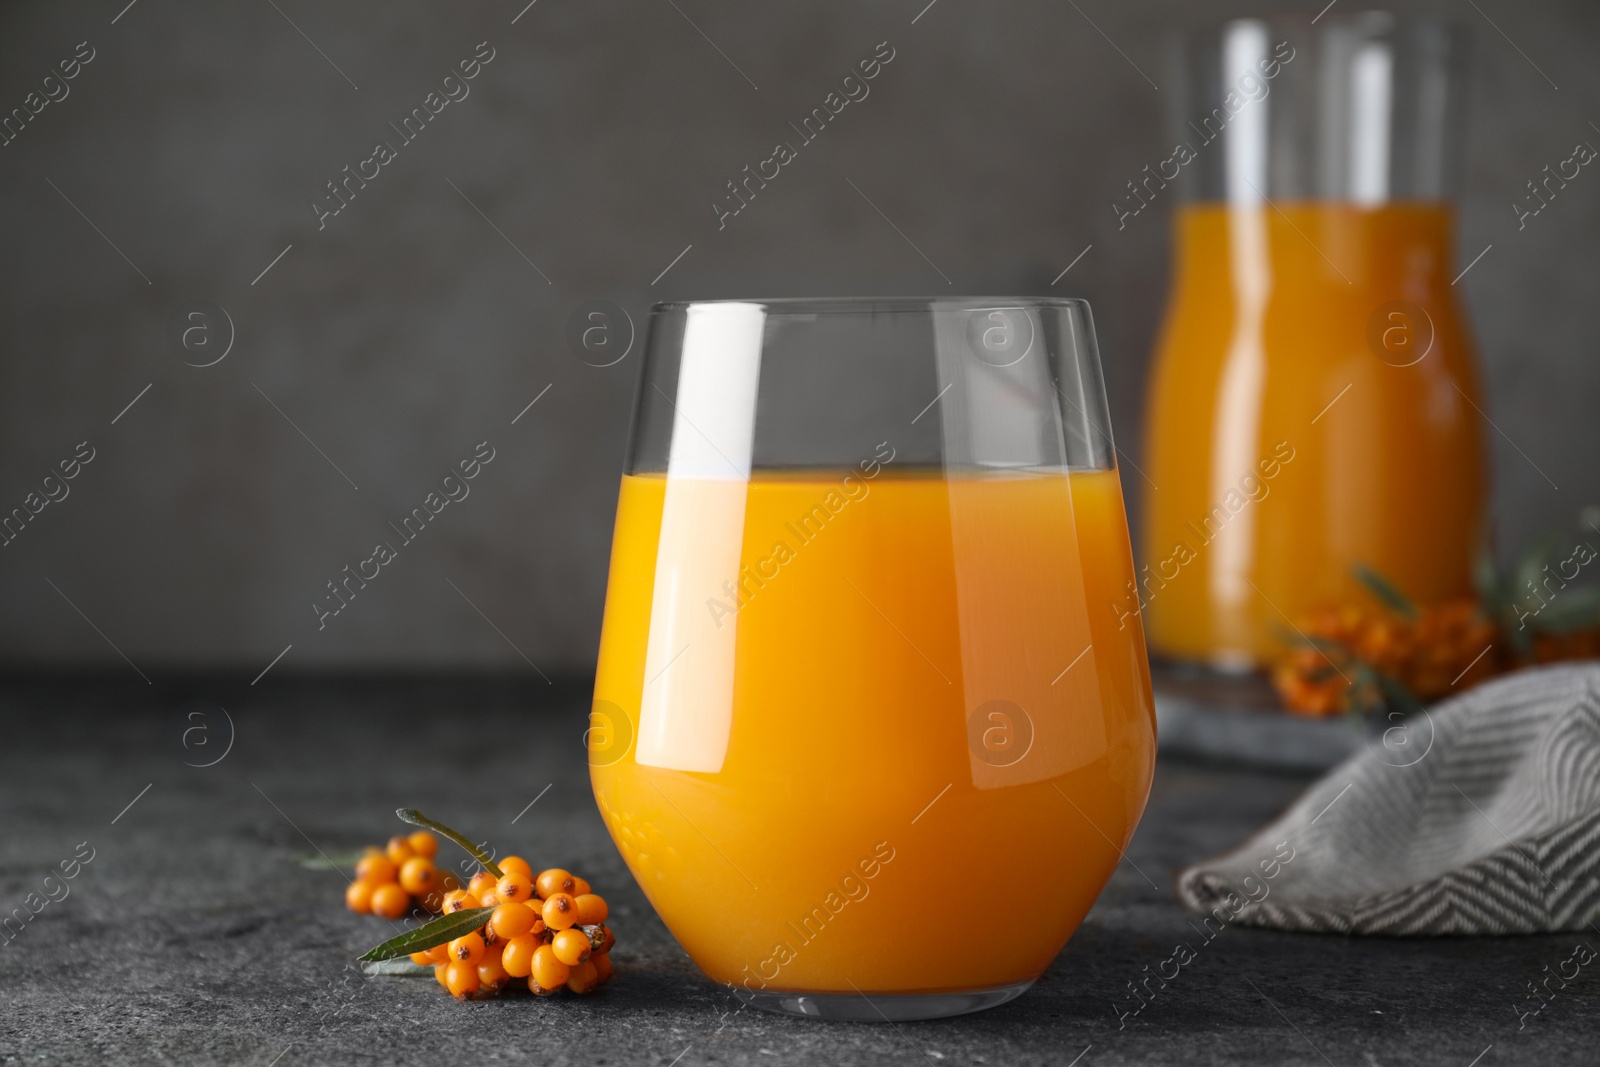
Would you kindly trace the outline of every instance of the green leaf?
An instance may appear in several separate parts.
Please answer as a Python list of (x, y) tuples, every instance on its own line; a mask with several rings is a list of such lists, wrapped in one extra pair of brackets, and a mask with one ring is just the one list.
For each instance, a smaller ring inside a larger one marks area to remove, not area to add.
[(363, 962), (388, 960), (433, 948), (451, 941), (483, 926), (495, 910), (491, 907), (464, 910), (437, 917), (421, 926), (383, 942), (357, 958)]
[(1348, 655), (1351, 650), (1341, 642), (1327, 638), (1311, 637), (1298, 630), (1292, 630), (1280, 625), (1275, 627), (1279, 640), (1285, 644), (1293, 647), (1310, 648), (1322, 653), (1327, 658), (1332, 659), (1332, 653)]
[(1537, 603), (1539, 599), (1529, 589), (1539, 587), (1543, 570), (1561, 543), (1560, 535), (1550, 535), (1533, 543), (1519, 554), (1513, 570), (1514, 587), (1508, 591), (1508, 599), (1522, 600), (1533, 595)]
[(443, 834), (469, 853), (497, 880), (503, 877), (503, 872), (494, 862), (490, 856), (460, 833), (453, 829), (427, 817), (415, 809), (403, 808), (397, 809), (396, 814), (402, 821)]
[(1409, 619), (1417, 617), (1416, 608), (1410, 599), (1385, 577), (1363, 564), (1355, 564), (1352, 569), (1353, 576), (1360, 582), (1381, 602), (1394, 613)]
[(1537, 615), (1529, 618), (1529, 624), (1532, 629), (1539, 632), (1560, 633), (1586, 628), (1600, 624), (1600, 588), (1587, 587), (1560, 591)]
[(1533, 639), (1535, 632), (1535, 617), (1530, 615), (1526, 616), (1526, 625), (1522, 624), (1521, 613), (1512, 607), (1500, 629), (1518, 658), (1526, 658), (1532, 651)]
[(1399, 711), (1407, 715), (1413, 714), (1422, 710), (1422, 704), (1401, 682), (1381, 673), (1375, 672), (1378, 684), (1383, 692), (1385, 704), (1392, 710)]
[(408, 958), (397, 958), (385, 960), (362, 962), (362, 971), (371, 976), (385, 975), (400, 976), (425, 976), (432, 977), (434, 973), (432, 966), (418, 964)]
[(1370, 665), (1359, 659), (1354, 659), (1347, 664), (1350, 668), (1349, 675), (1344, 675), (1349, 685), (1348, 697), (1352, 708), (1365, 715), (1380, 709), (1382, 702), (1377, 673)]

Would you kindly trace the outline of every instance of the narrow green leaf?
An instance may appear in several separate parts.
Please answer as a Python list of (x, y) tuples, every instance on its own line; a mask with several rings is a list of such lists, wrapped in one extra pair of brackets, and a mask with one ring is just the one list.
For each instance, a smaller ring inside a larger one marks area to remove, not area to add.
[(1341, 642), (1326, 638), (1312, 637), (1301, 632), (1278, 625), (1274, 627), (1279, 640), (1285, 644), (1293, 647), (1310, 648), (1320, 652), (1331, 660), (1331, 653), (1349, 654), (1349, 648)]
[(362, 971), (368, 975), (417, 976), (433, 977), (434, 972), (432, 966), (418, 964), (408, 958), (397, 958), (378, 961), (362, 962)]
[(1408, 715), (1422, 710), (1422, 704), (1408, 688), (1395, 679), (1376, 671), (1378, 683), (1383, 693), (1385, 704), (1396, 710)]
[(1297, 646), (1305, 643), (1297, 631), (1277, 623), (1273, 623), (1272, 628), (1276, 637), (1282, 643), (1288, 646)]
[(1513, 588), (1507, 591), (1507, 597), (1515, 602), (1531, 600), (1535, 603), (1542, 603), (1542, 598), (1532, 590), (1543, 588), (1540, 583), (1544, 568), (1551, 560), (1561, 542), (1560, 536), (1552, 534), (1533, 543), (1519, 553), (1512, 574)]
[(1381, 602), (1394, 613), (1409, 619), (1417, 617), (1417, 611), (1411, 600), (1386, 578), (1364, 564), (1355, 564), (1352, 569), (1353, 576), (1360, 582)]
[(1600, 588), (1586, 587), (1561, 591), (1536, 615), (1529, 619), (1529, 626), (1536, 631), (1554, 633), (1563, 633), (1600, 624)]
[(1527, 617), (1527, 625), (1523, 625), (1518, 612), (1513, 610), (1501, 627), (1502, 631), (1518, 658), (1525, 658), (1531, 653), (1535, 631), (1533, 616)]
[(444, 835), (468, 852), (497, 880), (503, 877), (503, 872), (494, 862), (491, 857), (457, 831), (424, 815), (415, 809), (409, 808), (397, 809), (396, 814), (402, 821), (431, 830)]
[(357, 958), (363, 962), (388, 960), (433, 948), (478, 929), (486, 923), (495, 909), (490, 907), (463, 910), (437, 917), (423, 925), (386, 941)]

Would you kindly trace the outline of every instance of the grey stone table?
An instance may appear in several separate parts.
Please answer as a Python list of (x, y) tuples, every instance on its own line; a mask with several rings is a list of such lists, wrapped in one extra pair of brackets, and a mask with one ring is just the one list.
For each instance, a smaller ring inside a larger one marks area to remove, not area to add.
[[(72, 880), (48, 886), (57, 897), (0, 943), (0, 1063), (299, 1064), (747, 1064), (1094, 1065), (1119, 1063), (1377, 1065), (1595, 1062), (1600, 974), (1584, 974), (1528, 1019), (1527, 987), (1569, 956), (1574, 936), (1396, 941), (1224, 930), (1137, 1016), (1118, 1023), (1134, 983), (1183, 941), (1199, 944), (1193, 920), (1173, 902), (1173, 871), (1234, 843), (1297, 795), (1307, 778), (1163, 759), (1146, 816), (1123, 863), (1077, 935), (1028, 995), (995, 1011), (911, 1025), (826, 1024), (739, 1010), (738, 1001), (700, 976), (635, 888), (596, 815), (578, 742), (588, 702), (584, 684), (512, 680), (314, 680), (283, 676), (260, 683), (14, 680), (0, 684), (0, 915), (42, 899), (49, 869), (93, 849)], [(399, 805), (414, 805), (533, 858), (558, 857), (605, 888), (614, 908), (616, 981), (596, 997), (454, 1003), (427, 979), (362, 977), (350, 961), (380, 936), (382, 922), (343, 910), (341, 877), (295, 863), (304, 853), (345, 851), (388, 836)]]

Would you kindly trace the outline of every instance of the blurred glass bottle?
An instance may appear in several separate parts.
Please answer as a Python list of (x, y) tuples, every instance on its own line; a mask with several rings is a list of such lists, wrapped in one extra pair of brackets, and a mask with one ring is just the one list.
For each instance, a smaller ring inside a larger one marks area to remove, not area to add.
[(1141, 202), (1174, 180), (1183, 199), (1175, 214), (1173, 281), (1148, 391), (1143, 555), (1138, 594), (1153, 652), (1231, 670), (1259, 665), (1281, 651), (1295, 621), (1316, 607), (1357, 597), (1353, 565), (1368, 565), (1424, 604), (1471, 591), (1471, 566), (1484, 534), (1487, 487), (1479, 383), (1467, 325), (1452, 288), (1455, 166), (1463, 87), (1464, 40), (1448, 22), (1371, 12), (1341, 18), (1236, 20), (1185, 41), (1177, 142), (1172, 157), (1146, 170), (1134, 192)]

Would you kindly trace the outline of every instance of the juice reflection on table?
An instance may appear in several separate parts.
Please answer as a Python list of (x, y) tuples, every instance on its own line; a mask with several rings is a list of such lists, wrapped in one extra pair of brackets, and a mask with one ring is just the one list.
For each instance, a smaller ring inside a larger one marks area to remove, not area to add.
[[(886, 448), (858, 470), (756, 474), (747, 482), (628, 475), (622, 481), (596, 688), (596, 707), (616, 717), (624, 755), (599, 756), (591, 736), (591, 772), (601, 812), (632, 873), (677, 939), (711, 979), (762, 989), (808, 992), (934, 992), (983, 988), (1036, 979), (1083, 918), (1115, 865), (1142, 811), (1154, 762), (1154, 724), (1141, 631), (1107, 610), (1133, 572), (1115, 471), (953, 476), (896, 469)], [(955, 925), (976, 908), (982, 946), (958, 945)]]
[(1451, 211), (1439, 204), (1393, 202), (1371, 208), (1333, 201), (1275, 201), (1271, 204), (1194, 203), (1181, 207), (1176, 222), (1175, 278), (1156, 358), (1147, 417), (1146, 516), (1139, 590), (1151, 647), (1158, 653), (1225, 666), (1257, 664), (1284, 647), (1282, 635), (1312, 608), (1358, 596), (1352, 565), (1370, 566), (1424, 604), (1470, 592), (1472, 561), (1481, 543), (1486, 490), (1479, 392), (1467, 331), (1451, 287)]

